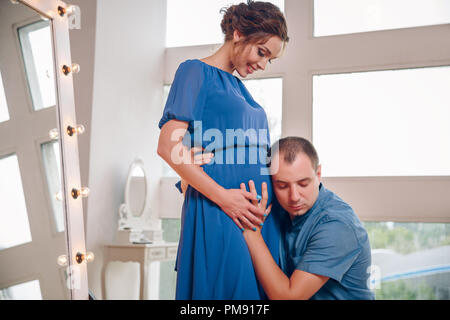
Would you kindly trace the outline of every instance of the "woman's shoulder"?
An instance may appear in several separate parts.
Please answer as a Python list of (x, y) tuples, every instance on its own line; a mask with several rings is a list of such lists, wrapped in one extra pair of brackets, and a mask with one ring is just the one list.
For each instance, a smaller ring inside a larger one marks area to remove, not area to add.
[(207, 71), (203, 64), (205, 64), (204, 63), (197, 59), (189, 59), (184, 61), (178, 66), (175, 77), (180, 77), (184, 79), (186, 77), (190, 79), (197, 78), (203, 79), (207, 77), (206, 72), (207, 74)]
[(197, 59), (188, 59), (179, 64), (178, 70), (187, 70), (185, 71), (193, 70), (204, 71), (204, 63), (201, 61)]

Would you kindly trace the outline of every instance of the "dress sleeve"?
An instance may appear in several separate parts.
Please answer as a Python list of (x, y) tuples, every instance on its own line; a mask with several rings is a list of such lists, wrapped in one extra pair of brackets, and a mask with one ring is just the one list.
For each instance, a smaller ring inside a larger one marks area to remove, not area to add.
[(308, 244), (305, 252), (302, 257), (298, 257), (296, 269), (311, 273), (329, 277), (339, 282), (341, 281), (343, 276), (350, 268), (360, 253), (361, 247), (358, 242), (352, 227), (339, 220), (326, 221), (324, 222), (318, 225)]
[(193, 127), (192, 123), (196, 120), (201, 120), (203, 109), (206, 99), (207, 88), (206, 87), (207, 83), (205, 75), (205, 71), (203, 65), (193, 60), (189, 60), (181, 63), (176, 72), (168, 97), (162, 117), (159, 123), (159, 128), (162, 128), (163, 125), (170, 120), (174, 119), (189, 122), (189, 128)]

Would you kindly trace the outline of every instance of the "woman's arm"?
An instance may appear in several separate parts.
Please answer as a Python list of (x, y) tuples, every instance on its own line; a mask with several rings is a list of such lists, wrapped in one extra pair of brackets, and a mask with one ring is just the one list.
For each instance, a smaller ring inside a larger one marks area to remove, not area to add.
[(197, 165), (193, 163), (190, 153), (185, 151), (182, 141), (188, 127), (188, 123), (184, 121), (169, 120), (161, 129), (158, 145), (157, 154), (164, 160), (179, 174), (181, 178), (206, 197), (215, 203), (243, 230), (242, 222), (248, 227), (254, 229), (254, 225), (259, 225), (263, 220), (257, 217), (262, 217), (264, 213), (263, 210), (250, 203), (249, 200), (256, 200), (256, 196), (249, 192), (238, 189), (226, 189), (219, 185), (210, 177)]

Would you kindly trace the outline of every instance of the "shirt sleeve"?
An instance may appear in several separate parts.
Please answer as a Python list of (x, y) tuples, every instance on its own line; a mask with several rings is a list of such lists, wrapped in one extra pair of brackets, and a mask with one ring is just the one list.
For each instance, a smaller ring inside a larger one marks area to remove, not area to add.
[(181, 121), (185, 121), (189, 122), (189, 127), (192, 128), (192, 122), (196, 120), (201, 120), (203, 109), (206, 99), (206, 95), (207, 91), (206, 86), (207, 82), (205, 78), (205, 71), (202, 64), (194, 61), (184, 61), (177, 69), (167, 100), (162, 117), (159, 123), (159, 128), (162, 128), (163, 125), (170, 120), (176, 119)]
[(296, 257), (297, 262), (296, 269), (311, 273), (329, 277), (339, 282), (341, 281), (343, 276), (350, 268), (360, 253), (361, 249), (354, 232), (350, 226), (339, 220), (326, 220), (319, 224), (313, 234), (308, 243), (305, 253), (300, 257)]

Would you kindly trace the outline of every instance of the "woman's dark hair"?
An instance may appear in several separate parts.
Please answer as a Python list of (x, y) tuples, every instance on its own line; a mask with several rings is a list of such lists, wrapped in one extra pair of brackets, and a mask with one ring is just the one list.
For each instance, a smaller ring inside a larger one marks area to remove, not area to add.
[(289, 38), (287, 34), (287, 25), (283, 14), (277, 6), (269, 2), (248, 0), (247, 3), (242, 3), (223, 8), (219, 11), (224, 14), (221, 24), (222, 31), (225, 35), (225, 42), (233, 39), (234, 30), (239, 31), (244, 37), (241, 44), (254, 43), (264, 43), (273, 36), (277, 36), (282, 40), (284, 44), (288, 42)]

